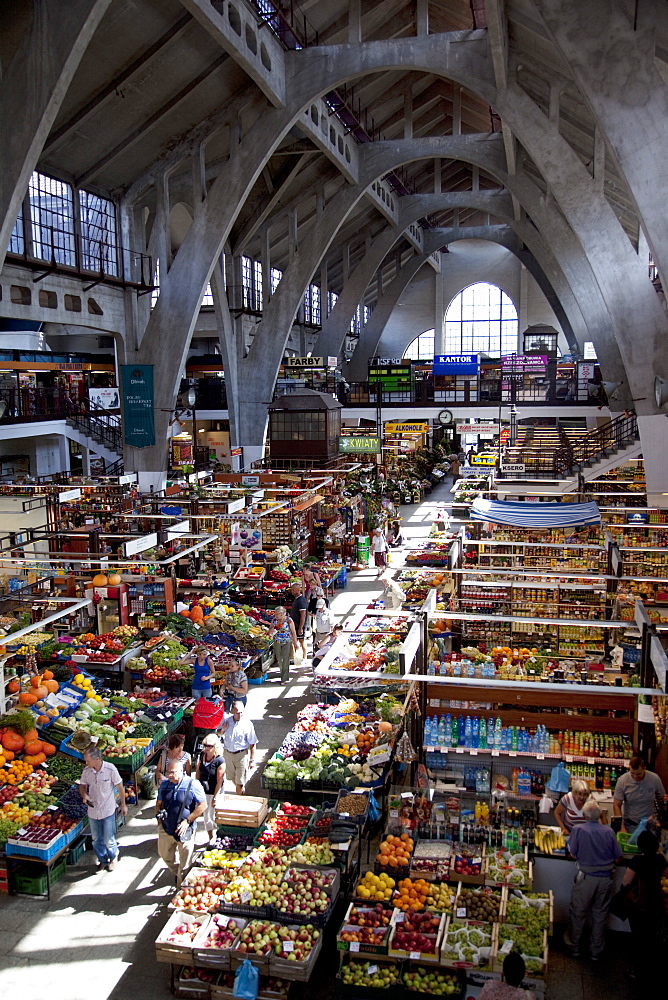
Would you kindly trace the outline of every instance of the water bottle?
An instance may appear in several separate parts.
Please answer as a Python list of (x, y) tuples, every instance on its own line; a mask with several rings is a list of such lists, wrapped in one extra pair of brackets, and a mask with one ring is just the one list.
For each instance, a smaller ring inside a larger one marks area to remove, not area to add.
[(445, 720), (445, 747), (451, 747), (452, 735), (452, 719), (450, 713), (447, 713)]
[(497, 717), (494, 727), (494, 749), (501, 749), (502, 723), (500, 717)]
[(479, 748), (480, 744), (480, 733), (479, 720), (477, 716), (474, 716), (472, 723), (472, 741), (471, 746), (475, 748)]
[(518, 750), (519, 735), (518, 737), (518, 726), (510, 727), (511, 731), (510, 735), (511, 741), (511, 748), (514, 752)]
[(431, 717), (427, 717), (425, 722), (424, 733), (424, 740), (425, 746), (429, 747), (434, 745), (433, 732), (433, 721)]
[(487, 724), (485, 718), (481, 717), (480, 721), (479, 730), (479, 747), (482, 749), (486, 749), (488, 745), (487, 728)]
[(436, 662), (432, 660), (428, 661), (427, 674), (429, 676), (436, 676)]
[(445, 720), (444, 716), (440, 716), (440, 719), (438, 725), (438, 733), (437, 731), (438, 745), (441, 746), (445, 746), (445, 735), (446, 729)]
[(456, 748), (459, 744), (459, 724), (458, 717), (454, 716), (452, 720), (451, 735), (451, 747)]
[(546, 753), (550, 753), (551, 739), (549, 732), (547, 730), (546, 726), (543, 726), (542, 743), (542, 752)]
[(508, 750), (508, 731), (507, 727), (502, 727), (501, 733), (500, 744), (500, 749), (505, 751)]
[(471, 720), (468, 715), (465, 720), (464, 735), (464, 745), (467, 749), (472, 747), (472, 725)]

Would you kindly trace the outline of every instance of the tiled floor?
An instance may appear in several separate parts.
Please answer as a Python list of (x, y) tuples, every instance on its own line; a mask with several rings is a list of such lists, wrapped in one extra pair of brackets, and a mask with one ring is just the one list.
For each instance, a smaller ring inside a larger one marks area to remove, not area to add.
[[(132, 811), (127, 826), (120, 831), (122, 859), (114, 873), (95, 872), (92, 852), (87, 852), (78, 866), (67, 869), (66, 877), (54, 887), (51, 901), (0, 895), (0, 987), (3, 998), (13, 993), (23, 1000), (165, 1000), (170, 996), (168, 966), (156, 963), (154, 941), (164, 922), (172, 883), (157, 856), (154, 804), (142, 800)], [(560, 934), (556, 934), (550, 955), (547, 1000), (633, 1000), (642, 994), (626, 976), (630, 945), (628, 934), (610, 940), (606, 960), (598, 964), (570, 959), (560, 948)], [(266, 760), (280, 744), (300, 708), (308, 701), (309, 664), (293, 667), (289, 683), (284, 689), (273, 670), (268, 682), (252, 689), (248, 707), (259, 737), (258, 762)], [(382, 590), (373, 568), (349, 575), (349, 586), (336, 594), (332, 607), (338, 619), (357, 607), (363, 607)], [(438, 489), (420, 506), (402, 508), (404, 536), (409, 544), (427, 536), (436, 507), (450, 499), (447, 485)], [(326, 938), (324, 952), (312, 980), (328, 998), (333, 996), (337, 955), (333, 938), (338, 924), (333, 920)], [(249, 785), (249, 791), (259, 790), (259, 769)]]

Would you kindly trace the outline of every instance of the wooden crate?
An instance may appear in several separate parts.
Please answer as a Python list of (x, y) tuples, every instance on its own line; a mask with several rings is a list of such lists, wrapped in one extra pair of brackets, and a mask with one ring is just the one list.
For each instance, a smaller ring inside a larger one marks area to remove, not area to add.
[[(210, 918), (209, 923), (201, 928), (193, 943), (193, 963), (197, 966), (216, 968), (222, 970), (227, 970), (231, 969), (230, 958), (231, 951), (234, 947), (238, 938), (238, 934), (246, 925), (247, 921), (239, 917), (232, 917), (222, 914), (213, 914)], [(230, 920), (234, 920), (237, 926), (237, 935), (229, 948), (209, 948), (204, 945), (215, 925), (226, 926)]]
[[(371, 958), (377, 955), (388, 955), (389, 936), (393, 928), (392, 922), (385, 927), (378, 928), (378, 937), (380, 937), (380, 931), (383, 931), (383, 940), (377, 945), (355, 942), (341, 941), (341, 935), (342, 931), (356, 931), (359, 925), (349, 924), (349, 918), (353, 909), (364, 912), (373, 912), (373, 907), (368, 905), (364, 906), (351, 902), (346, 912), (343, 923), (337, 935), (337, 950), (345, 952), (349, 952), (362, 958)], [(386, 908), (388, 913), (393, 912)]]
[(176, 926), (180, 924), (191, 924), (198, 921), (201, 925), (200, 932), (208, 926), (211, 918), (207, 913), (196, 914), (180, 910), (172, 914), (155, 941), (156, 953), (156, 961), (170, 964), (191, 966), (194, 964), (193, 955), (194, 942), (184, 945), (176, 944), (168, 941), (169, 936)]
[[(498, 924), (477, 924), (473, 921), (460, 921), (448, 914), (441, 942), (440, 965), (448, 968), (465, 969), (478, 969), (483, 965), (486, 971), (494, 971), (494, 963), (498, 938)], [(482, 928), (492, 927), (490, 945), (484, 945), (482, 953), (483, 963), (466, 960), (460, 958), (458, 953), (451, 949), (449, 942), (452, 923), (467, 923), (472, 929), (478, 927)]]
[(247, 828), (251, 830), (259, 828), (265, 820), (268, 813), (268, 800), (262, 797), (244, 796), (233, 794), (226, 794), (221, 806), (215, 810), (216, 821), (218, 825)]
[(277, 977), (301, 982), (308, 982), (323, 945), (323, 935), (321, 934), (310, 954), (308, 959), (304, 962), (293, 962), (276, 956), (273, 952), (270, 957), (270, 974)]
[(395, 909), (392, 916), (391, 927), (392, 927), (388, 950), (388, 956), (404, 960), (409, 959), (414, 959), (424, 963), (438, 965), (440, 961), (441, 946), (447, 919), (446, 913), (441, 915), (437, 933), (433, 935), (435, 944), (434, 952), (410, 952), (394, 947), (393, 943), (397, 931), (401, 928), (403, 921), (398, 920), (399, 914), (402, 918), (406, 915), (399, 910)]

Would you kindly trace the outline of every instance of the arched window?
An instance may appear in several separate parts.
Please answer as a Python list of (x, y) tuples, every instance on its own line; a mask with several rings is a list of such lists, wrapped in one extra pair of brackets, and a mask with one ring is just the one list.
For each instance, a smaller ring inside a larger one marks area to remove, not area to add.
[(471, 285), (461, 291), (451, 302), (446, 312), (445, 333), (445, 350), (446, 354), (483, 353), (496, 357), (516, 353), (518, 349), (518, 315), (512, 300), (496, 285), (480, 282)]
[(432, 360), (434, 356), (434, 328), (422, 333), (411, 342), (406, 349), (403, 356), (405, 359), (416, 360)]

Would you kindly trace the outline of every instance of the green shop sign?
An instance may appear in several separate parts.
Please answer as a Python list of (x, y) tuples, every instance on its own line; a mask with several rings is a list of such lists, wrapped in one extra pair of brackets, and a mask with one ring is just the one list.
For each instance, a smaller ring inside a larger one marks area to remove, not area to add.
[(134, 365), (121, 365), (121, 381), (123, 396), (123, 409), (124, 441), (126, 445), (141, 448), (155, 445), (153, 373), (153, 365), (136, 364)]
[(364, 454), (378, 453), (380, 450), (379, 438), (377, 436), (371, 437), (357, 436), (351, 437), (339, 436), (339, 453), (366, 453)]

